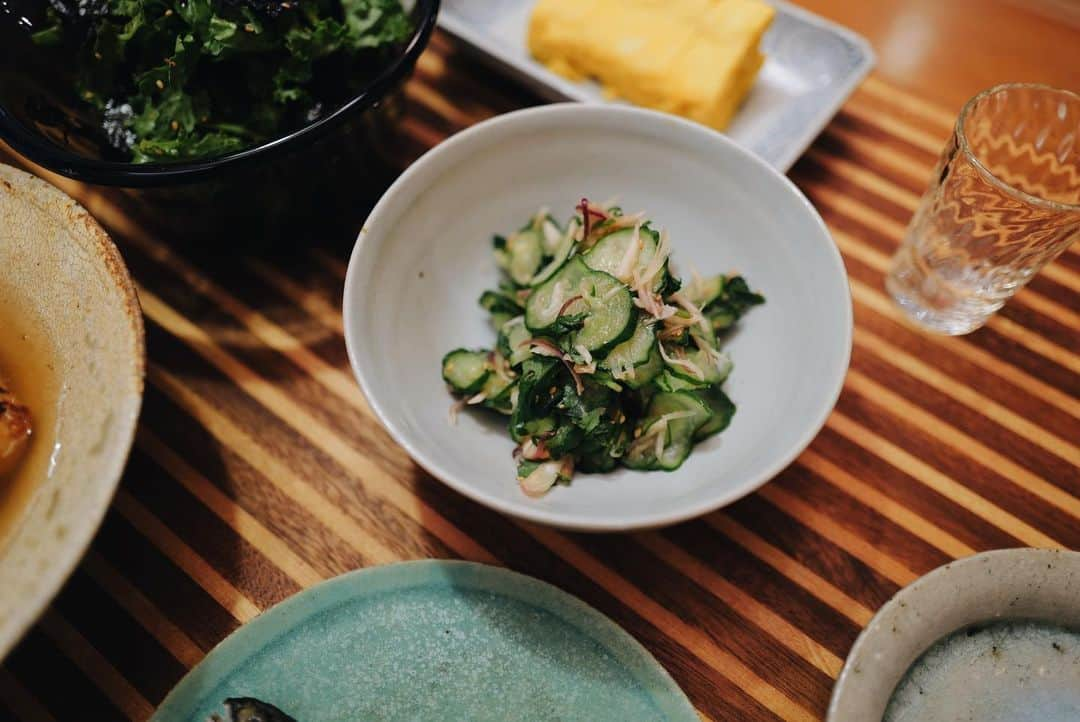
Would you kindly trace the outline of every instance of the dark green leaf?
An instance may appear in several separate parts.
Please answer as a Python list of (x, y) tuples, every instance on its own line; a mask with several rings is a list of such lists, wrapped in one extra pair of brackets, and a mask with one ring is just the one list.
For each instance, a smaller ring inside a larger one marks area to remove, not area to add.
[(504, 313), (514, 316), (520, 315), (525, 311), (512, 295), (498, 291), (489, 291), (483, 292), (478, 302), (483, 308), (491, 313)]

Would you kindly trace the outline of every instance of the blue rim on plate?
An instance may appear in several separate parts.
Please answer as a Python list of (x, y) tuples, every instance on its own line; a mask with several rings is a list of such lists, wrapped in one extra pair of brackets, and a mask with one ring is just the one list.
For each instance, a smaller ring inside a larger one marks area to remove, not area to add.
[(497, 567), (468, 562), (425, 560), (355, 571), (317, 585), (278, 604), (229, 636), (183, 679), (158, 708), (151, 722), (203, 721), (221, 708), (226, 696), (252, 696), (278, 706), (300, 722), (367, 719), (378, 709), (377, 719), (519, 719), (662, 720), (695, 722), (699, 719), (684, 694), (650, 653), (615, 623), (580, 600), (545, 582)]

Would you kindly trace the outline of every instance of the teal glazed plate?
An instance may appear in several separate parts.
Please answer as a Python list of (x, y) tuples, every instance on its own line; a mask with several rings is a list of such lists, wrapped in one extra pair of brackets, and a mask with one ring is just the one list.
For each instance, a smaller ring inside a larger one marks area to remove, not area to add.
[(215, 713), (224, 716), (223, 700), (232, 697), (254, 697), (274, 705), (301, 722), (464, 720), (586, 720), (699, 722), (689, 701), (663, 668), (637, 641), (598, 611), (547, 583), (496, 567), (456, 561), (416, 561), (357, 571), (326, 581), (279, 604), (230, 635), (181, 681), (160, 706), (151, 722), (203, 722)]

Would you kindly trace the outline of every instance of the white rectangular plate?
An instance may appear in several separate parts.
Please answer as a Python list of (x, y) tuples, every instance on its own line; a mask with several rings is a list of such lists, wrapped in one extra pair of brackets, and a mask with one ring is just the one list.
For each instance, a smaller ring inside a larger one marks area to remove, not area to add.
[[(730, 137), (785, 173), (822, 130), (874, 64), (874, 54), (868, 42), (855, 33), (782, 0), (770, 0), (777, 10), (775, 21), (761, 43), (767, 59), (750, 94), (726, 131)], [(599, 86), (591, 82), (573, 83), (553, 73), (530, 56), (526, 43), (528, 20), (535, 0), (443, 0), (438, 24), (495, 67), (511, 74), (546, 99), (604, 103)]]

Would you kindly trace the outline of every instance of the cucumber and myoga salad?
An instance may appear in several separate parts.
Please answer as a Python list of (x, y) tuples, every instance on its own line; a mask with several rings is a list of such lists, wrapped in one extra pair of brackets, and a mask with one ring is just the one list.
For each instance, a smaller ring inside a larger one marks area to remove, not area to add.
[(608, 472), (621, 465), (636, 470), (674, 470), (680, 466), (698, 442), (727, 428), (736, 408), (721, 388), (734, 366), (722, 347), (724, 336), (750, 307), (765, 302), (739, 275), (697, 276), (684, 283), (675, 275), (670, 262), (671, 244), (667, 231), (656, 229), (643, 213), (625, 214), (617, 206), (593, 204), (584, 198), (564, 225), (543, 209), (512, 235), (494, 237), (494, 258), (503, 275), (498, 288), (484, 291), (478, 302), (489, 314), (496, 336), (494, 349), (454, 349), (442, 359), (442, 377), (459, 400), (453, 407), (452, 418), (462, 406), (480, 407), (508, 416), (520, 488), (530, 496), (541, 496), (558, 483), (569, 483), (575, 471)]

